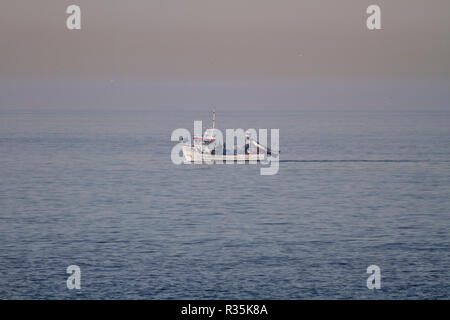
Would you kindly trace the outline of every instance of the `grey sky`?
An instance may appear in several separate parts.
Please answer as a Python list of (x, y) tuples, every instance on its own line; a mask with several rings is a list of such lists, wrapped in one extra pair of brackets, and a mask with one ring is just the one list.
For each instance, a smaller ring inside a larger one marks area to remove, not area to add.
[[(450, 79), (450, 1), (446, 0), (369, 0), (275, 0), (133, 0), (129, 1), (93, 0), (62, 1), (56, 0), (27, 1), (21, 0), (3, 0), (0, 12), (0, 83), (3, 95), (2, 104), (14, 104), (14, 99), (27, 92), (14, 93), (10, 90), (16, 86), (29, 86), (30, 81), (41, 81), (44, 88), (54, 82), (67, 81), (68, 94), (72, 83), (94, 81), (111, 81), (117, 85), (124, 84), (128, 89), (138, 82), (179, 81), (225, 81), (236, 84), (245, 79), (251, 82), (292, 81), (311, 79), (340, 79), (344, 81), (403, 79), (417, 80)], [(66, 9), (69, 4), (79, 4), (82, 9), (82, 31), (68, 31), (65, 26)], [(365, 25), (367, 5), (379, 4), (382, 10), (382, 31), (368, 31)]]

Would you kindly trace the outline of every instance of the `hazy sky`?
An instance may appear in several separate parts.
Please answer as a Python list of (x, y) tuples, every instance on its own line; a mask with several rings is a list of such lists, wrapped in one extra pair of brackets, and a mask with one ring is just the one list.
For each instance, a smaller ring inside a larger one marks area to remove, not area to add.
[[(132, 0), (128, 1), (94, 0), (63, 1), (59, 0), (2, 0), (0, 14), (0, 107), (37, 103), (41, 105), (52, 104), (82, 105), (109, 104), (106, 95), (115, 88), (123, 93), (121, 104), (133, 98), (132, 105), (165, 104), (165, 91), (172, 104), (178, 104), (173, 95), (179, 94), (187, 104), (206, 103), (216, 98), (210, 93), (207, 100), (196, 97), (212, 83), (218, 99), (234, 94), (248, 102), (244, 95), (262, 96), (251, 103), (267, 101), (264, 95), (270, 95), (270, 88), (274, 89), (271, 99), (275, 102), (289, 92), (285, 104), (296, 104), (297, 94), (296, 85), (306, 93), (311, 89), (311, 83), (327, 82), (330, 90), (341, 90), (343, 97), (353, 84), (365, 81), (369, 87), (377, 83), (389, 91), (392, 81), (410, 81), (418, 88), (427, 88), (432, 96), (437, 94), (444, 104), (448, 102), (446, 92), (450, 77), (450, 0), (369, 0)], [(82, 8), (82, 30), (70, 31), (66, 29), (66, 6), (77, 3)], [(382, 11), (382, 31), (369, 31), (366, 27), (366, 9), (369, 4), (379, 4)], [(158, 101), (145, 96), (146, 92), (159, 93)], [(403, 89), (405, 96), (408, 91), (407, 85)], [(238, 99), (227, 103), (239, 103)], [(314, 94), (309, 99), (314, 102)]]

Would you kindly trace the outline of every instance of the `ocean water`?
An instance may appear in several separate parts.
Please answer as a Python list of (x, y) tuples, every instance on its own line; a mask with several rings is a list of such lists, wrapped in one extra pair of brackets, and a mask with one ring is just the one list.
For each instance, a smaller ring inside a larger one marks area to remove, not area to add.
[[(449, 299), (450, 292), (450, 111), (410, 110), (346, 110), (274, 110), (269, 111), (223, 110), (217, 109), (217, 127), (222, 128), (280, 128), (281, 159), (279, 173), (272, 176), (260, 176), (260, 165), (173, 165), (169, 155), (175, 143), (169, 140), (175, 128), (193, 129), (193, 120), (210, 121), (210, 110), (132, 110), (128, 111), (86, 110), (0, 110), (0, 299)], [(68, 265), (78, 265), (81, 269), (81, 290), (69, 290), (66, 286)], [(366, 267), (374, 264), (381, 268), (381, 290), (368, 290)]]

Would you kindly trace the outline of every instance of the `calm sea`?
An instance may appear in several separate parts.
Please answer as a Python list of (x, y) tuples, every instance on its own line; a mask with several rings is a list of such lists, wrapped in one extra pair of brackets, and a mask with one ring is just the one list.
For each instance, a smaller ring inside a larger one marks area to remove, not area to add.
[[(170, 141), (171, 132), (178, 127), (193, 130), (193, 120), (201, 120), (210, 125), (210, 110), (168, 111), (43, 111), (0, 111), (0, 299), (7, 299), (217, 299), (449, 299), (450, 292), (450, 111), (405, 110), (349, 111), (230, 111), (217, 109), (217, 127), (222, 128), (280, 128), (281, 161), (278, 175), (261, 177), (258, 165), (177, 166), (171, 163), (170, 152), (175, 143)], [(368, 290), (366, 268), (373, 263), (381, 268), (381, 290)], [(81, 290), (68, 290), (66, 269), (70, 264), (81, 267)]]

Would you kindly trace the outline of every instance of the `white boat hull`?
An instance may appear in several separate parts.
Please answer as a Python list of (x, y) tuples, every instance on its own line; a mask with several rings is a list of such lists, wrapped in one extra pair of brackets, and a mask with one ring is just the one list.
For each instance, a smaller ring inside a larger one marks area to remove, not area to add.
[(266, 153), (255, 154), (228, 154), (224, 155), (220, 154), (212, 154), (205, 152), (198, 151), (196, 148), (189, 145), (183, 144), (182, 149), (183, 154), (184, 158), (184, 163), (231, 163), (235, 162), (248, 163), (252, 163), (265, 162), (267, 158)]

